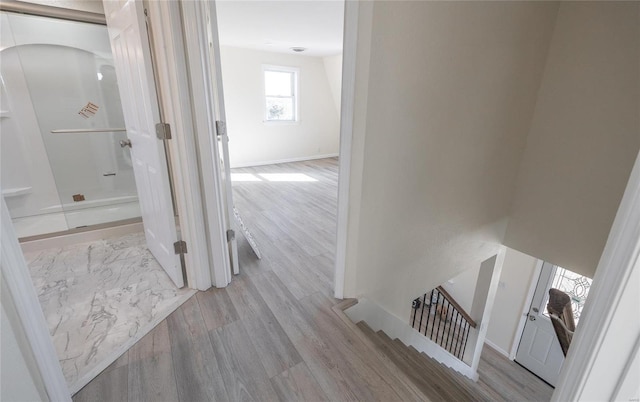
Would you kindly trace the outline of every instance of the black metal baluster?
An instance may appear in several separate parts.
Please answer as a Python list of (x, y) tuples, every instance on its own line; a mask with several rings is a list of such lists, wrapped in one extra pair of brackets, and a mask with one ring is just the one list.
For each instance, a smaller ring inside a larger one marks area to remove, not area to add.
[[(436, 343), (437, 343), (441, 346), (442, 346), (441, 341), (442, 343), (442, 333), (441, 335), (440, 330), (442, 323), (442, 319), (441, 314), (444, 303), (445, 300), (443, 295), (441, 295), (442, 297), (442, 301), (439, 300), (438, 305), (440, 307), (440, 311), (439, 312), (436, 308), (436, 314), (438, 318), (438, 327), (436, 331)], [(440, 334), (440, 342), (438, 342), (438, 337)]]
[[(442, 347), (446, 350), (447, 347), (449, 331), (447, 330), (451, 327), (448, 327), (448, 319), (449, 309), (452, 307), (450, 303), (446, 298), (445, 300), (446, 304), (446, 308), (444, 309), (445, 315), (444, 320), (445, 324), (444, 324), (442, 337), (443, 339), (443, 343)], [(445, 337), (446, 334), (446, 339)]]
[[(422, 295), (422, 300), (418, 297), (412, 301), (413, 314), (410, 318), (412, 327), (417, 329), (422, 334), (429, 337), (430, 339), (461, 360), (464, 358), (472, 324), (463, 316), (464, 312), (457, 309), (451, 300), (450, 300), (436, 288)], [(425, 305), (429, 299), (428, 307), (425, 311)], [(417, 319), (417, 313), (420, 313), (420, 320)], [(427, 314), (426, 321), (423, 320), (425, 313)], [(429, 332), (429, 325), (432, 326)], [(418, 325), (416, 328), (416, 321)]]
[[(434, 340), (433, 335), (436, 325), (437, 313), (438, 315), (437, 308), (439, 304), (440, 296), (440, 292), (436, 290), (436, 302), (434, 307), (432, 323), (432, 327), (431, 331), (430, 338), (432, 341)], [(437, 331), (436, 333), (436, 339), (437, 337)], [(432, 300), (432, 305), (433, 303), (433, 298)]]
[(453, 344), (455, 333), (455, 325), (454, 314), (457, 313), (457, 309), (454, 307), (451, 313), (449, 324), (450, 325), (449, 336), (450, 341), (447, 351), (448, 349), (451, 353), (451, 350)]
[[(433, 290), (432, 290), (428, 293), (429, 303), (429, 307), (427, 311), (427, 315), (425, 325), (424, 331), (424, 335), (427, 336), (427, 334), (429, 323), (430, 314), (432, 306), (431, 307), (432, 302), (431, 302), (433, 295)], [(426, 302), (426, 297), (425, 299), (425, 304)]]
[(462, 352), (460, 355), (460, 359), (461, 361), (464, 356), (464, 353), (467, 347), (467, 341), (469, 338), (469, 334), (471, 331), (471, 325), (467, 322), (465, 325), (464, 338), (462, 341)]
[(467, 322), (466, 329), (466, 333), (464, 338), (464, 342), (461, 356), (459, 356), (459, 359), (462, 360), (466, 350), (466, 346), (468, 338), (470, 325)]
[(419, 333), (421, 330), (423, 317), (424, 315), (424, 307), (426, 299), (426, 295), (427, 294), (423, 295), (423, 299), (421, 308), (421, 312), (418, 329)]
[(456, 315), (455, 334), (455, 344), (453, 350), (453, 354), (456, 355), (459, 349), (460, 341), (460, 335), (461, 335), (459, 330), (461, 323), (461, 317), (460, 313), (456, 311)]
[(462, 343), (464, 335), (466, 321), (462, 321), (461, 324), (461, 335), (459, 338), (458, 343), (458, 347), (456, 352), (456, 356), (459, 358), (460, 353), (462, 348)]
[(415, 323), (417, 311), (416, 305), (416, 301), (419, 299), (414, 299), (412, 303), (413, 316), (411, 320), (411, 324), (414, 329), (415, 327)]
[(451, 351), (451, 347), (453, 343), (453, 337), (454, 333), (452, 332), (454, 328), (454, 323), (453, 318), (454, 312), (458, 311), (452, 306), (451, 305), (452, 308), (449, 319), (449, 329), (447, 337), (447, 346), (445, 347), (450, 353)]

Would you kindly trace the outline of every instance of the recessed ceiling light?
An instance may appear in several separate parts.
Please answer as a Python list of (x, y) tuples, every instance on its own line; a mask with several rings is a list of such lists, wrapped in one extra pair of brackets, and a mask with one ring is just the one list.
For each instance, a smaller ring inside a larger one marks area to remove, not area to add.
[(293, 48), (289, 48), (293, 51), (298, 53), (303, 52), (307, 49), (303, 47), (291, 47)]

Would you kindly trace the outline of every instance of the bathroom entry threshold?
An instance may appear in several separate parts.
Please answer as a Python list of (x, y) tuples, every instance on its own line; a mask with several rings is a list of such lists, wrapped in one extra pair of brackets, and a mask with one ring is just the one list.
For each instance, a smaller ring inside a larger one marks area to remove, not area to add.
[(121, 236), (133, 233), (144, 231), (143, 226), (142, 219), (140, 217), (92, 225), (61, 231), (50, 233), (19, 238), (19, 242), (24, 253), (59, 247), (64, 247), (84, 242), (95, 241), (110, 237)]
[(59, 231), (45, 234), (23, 237), (19, 238), (19, 242), (22, 243), (51, 238), (61, 236), (103, 229), (138, 223), (142, 223), (141, 217), (137, 217), (105, 223), (83, 226), (62, 231)]

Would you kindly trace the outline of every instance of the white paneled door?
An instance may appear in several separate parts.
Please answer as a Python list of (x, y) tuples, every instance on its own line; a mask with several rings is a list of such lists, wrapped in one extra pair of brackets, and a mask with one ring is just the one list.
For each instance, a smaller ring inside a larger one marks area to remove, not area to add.
[(185, 286), (179, 255), (175, 253), (174, 247), (177, 237), (168, 168), (163, 140), (158, 138), (155, 127), (160, 121), (157, 95), (156, 93), (143, 6), (141, 0), (106, 0), (104, 4), (105, 12), (127, 132), (127, 136), (130, 143), (135, 178), (141, 210), (147, 245), (153, 255), (178, 287)]
[(527, 318), (515, 359), (520, 364), (552, 386), (556, 385), (564, 359), (563, 353), (549, 317), (544, 314), (548, 297), (548, 292), (551, 286), (557, 266), (544, 262)]

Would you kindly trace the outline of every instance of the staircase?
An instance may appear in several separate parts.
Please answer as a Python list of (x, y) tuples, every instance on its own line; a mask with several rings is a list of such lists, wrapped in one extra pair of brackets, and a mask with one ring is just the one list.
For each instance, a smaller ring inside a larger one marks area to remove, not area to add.
[(387, 356), (431, 401), (499, 401), (505, 399), (481, 381), (475, 383), (467, 378), (443, 365), (412, 347), (407, 346), (397, 339), (393, 340), (382, 331), (374, 332), (363, 320), (355, 324), (372, 342), (378, 350)]
[(438, 287), (426, 293), (420, 298), (413, 299), (410, 325), (419, 332), (432, 340), (460, 360), (464, 360), (468, 340), (470, 332), (477, 327), (476, 323), (444, 288)]

